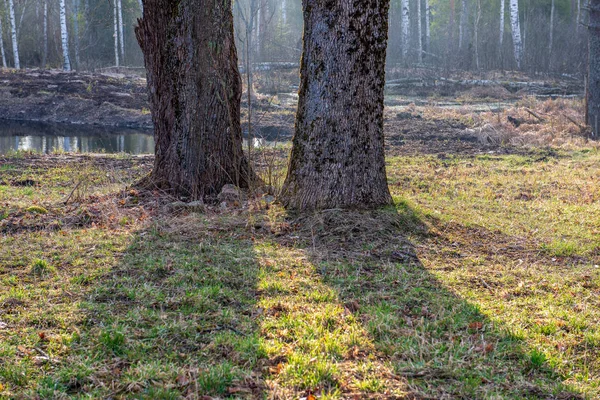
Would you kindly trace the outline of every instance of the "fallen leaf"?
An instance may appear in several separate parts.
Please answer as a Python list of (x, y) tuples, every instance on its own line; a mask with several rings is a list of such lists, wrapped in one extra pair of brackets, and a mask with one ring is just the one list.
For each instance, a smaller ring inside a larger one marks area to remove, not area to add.
[(481, 322), (474, 322), (470, 324), (469, 325), (469, 330), (479, 330), (483, 329), (483, 323)]

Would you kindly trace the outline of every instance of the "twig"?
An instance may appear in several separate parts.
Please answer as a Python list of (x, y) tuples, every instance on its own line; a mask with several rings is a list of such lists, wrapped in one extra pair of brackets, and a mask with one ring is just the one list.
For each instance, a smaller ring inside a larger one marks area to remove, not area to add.
[(573, 119), (567, 115), (563, 114), (564, 117), (568, 120), (574, 124), (582, 131), (584, 131), (586, 129), (585, 126), (582, 125), (577, 122)]
[(69, 201), (72, 197), (75, 192), (80, 186), (82, 184), (82, 180), (81, 182), (80, 180), (71, 192), (67, 198), (64, 202), (65, 205), (67, 205)]
[(527, 108), (525, 108), (525, 111), (529, 113), (531, 115), (538, 119), (539, 121), (544, 122), (545, 122), (545, 119), (541, 117), (537, 114), (531, 110)]

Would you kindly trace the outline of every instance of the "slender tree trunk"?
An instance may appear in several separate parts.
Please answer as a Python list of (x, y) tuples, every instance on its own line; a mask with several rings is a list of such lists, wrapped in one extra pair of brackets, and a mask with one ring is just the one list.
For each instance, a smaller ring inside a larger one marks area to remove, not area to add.
[(242, 151), (242, 138), (240, 122), (240, 104), (242, 89), (233, 29), (232, 0), (144, 0), (144, 18), (138, 21), (136, 35), (144, 55), (147, 72), (149, 94), (155, 130), (156, 152), (154, 168), (148, 183), (182, 197), (197, 199), (216, 194), (228, 183), (247, 188), (251, 182), (252, 173)]
[(467, 26), (468, 22), (468, 8), (466, 0), (462, 0), (461, 5), (461, 11), (459, 27), (459, 49), (463, 49), (466, 44), (466, 38), (468, 34), (468, 30)]
[(402, 0), (401, 4), (402, 24), (402, 53), (404, 61), (406, 62), (410, 43), (409, 37), (410, 29), (410, 15), (409, 0)]
[(142, 0), (137, 0), (138, 2), (139, 7), (142, 12), (142, 14), (144, 9)]
[(120, 66), (119, 45), (119, 38), (118, 19), (117, 0), (114, 0), (113, 9), (113, 20), (114, 30), (113, 28), (114, 36), (114, 42), (115, 62), (115, 66), (118, 67)]
[(431, 26), (430, 28), (431, 20), (431, 9), (430, 7), (429, 0), (425, 0), (425, 44), (426, 50), (427, 52), (431, 52), (431, 46), (430, 48), (431, 38)]
[(2, 20), (2, 16), (0, 13), (0, 49), (2, 60), (2, 64), (3, 68), (7, 68), (7, 63), (4, 45), (3, 25)]
[(555, 14), (555, 0), (551, 0), (551, 13), (550, 17), (549, 34), (549, 67), (551, 70), (553, 57), (554, 38), (554, 34)]
[(417, 32), (418, 38), (417, 42), (418, 54), (418, 63), (422, 65), (423, 57), (423, 39), (422, 34), (423, 36), (422, 27), (422, 1), (418, 0), (417, 7)]
[(60, 0), (60, 19), (61, 33), (61, 37), (63, 56), (63, 68), (66, 72), (71, 70), (71, 66), (69, 54), (69, 41), (67, 28), (66, 13), (66, 9), (65, 0)]
[(588, 37), (589, 51), (588, 70), (587, 105), (588, 125), (592, 128), (594, 139), (600, 139), (600, 0), (590, 0), (588, 5), (589, 11), (589, 21), (588, 25), (589, 33)]
[(480, 65), (479, 42), (479, 27), (482, 15), (481, 0), (477, 0), (477, 10), (474, 27), (474, 43), (475, 55), (476, 69), (480, 71), (481, 65)]
[(18, 46), (17, 33), (15, 14), (14, 7), (14, 0), (8, 0), (9, 8), (10, 19), (11, 29), (12, 44), (13, 50), (14, 66), (16, 69), (20, 69), (19, 48)]
[(577, 7), (576, 26), (576, 30), (579, 35), (582, 20), (581, 22), (581, 1), (583, 0), (577, 0)]
[(522, 58), (523, 54), (523, 43), (521, 35), (520, 23), (519, 8), (519, 0), (510, 0), (510, 7), (511, 25), (513, 41), (514, 51), (514, 56), (517, 67), (517, 69), (521, 69)]
[(48, 50), (48, 6), (47, 1), (49, 0), (44, 0), (43, 21), (43, 45), (42, 64), (42, 68), (46, 68), (47, 64)]
[(388, 204), (392, 201), (387, 184), (384, 154), (383, 109), (388, 22), (389, 0), (356, 1), (338, 0), (303, 0), (304, 12), (304, 46), (301, 67), (301, 81), (296, 127), (288, 172), (282, 193), (282, 200), (287, 207), (301, 210), (346, 207), (371, 207)]
[(117, 0), (118, 19), (119, 33), (120, 53), (122, 62), (125, 63), (124, 37), (124, 26), (122, 8), (122, 0)]
[(453, 66), (455, 45), (455, 20), (456, 22), (455, 13), (455, 0), (450, 0), (450, 12), (448, 28), (448, 42), (446, 48), (446, 59), (445, 61), (447, 66)]
[(281, 14), (282, 22), (284, 26), (287, 25), (287, 1), (285, 0), (281, 0)]
[(80, 50), (79, 17), (80, 17), (79, 10), (79, 0), (73, 0), (73, 31), (75, 50), (75, 57), (76, 69), (80, 69)]
[(500, 0), (500, 9), (499, 30), (499, 40), (500, 48), (501, 50), (504, 42), (505, 24), (505, 4), (506, 0)]

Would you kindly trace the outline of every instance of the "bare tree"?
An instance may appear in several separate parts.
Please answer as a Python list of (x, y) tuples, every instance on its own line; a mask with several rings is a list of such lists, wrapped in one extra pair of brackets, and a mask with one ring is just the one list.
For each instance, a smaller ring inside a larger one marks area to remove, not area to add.
[(401, 0), (402, 26), (402, 54), (405, 61), (406, 61), (407, 56), (409, 48), (410, 40), (409, 42), (410, 24), (410, 15), (409, 0)]
[(14, 0), (8, 0), (11, 30), (12, 44), (13, 50), (14, 66), (16, 69), (20, 69), (19, 48), (18, 44), (17, 31), (15, 15), (14, 4)]
[(587, 90), (587, 119), (588, 124), (592, 129), (595, 139), (600, 138), (600, 0), (590, 0), (588, 5), (589, 15), (588, 31), (589, 29), (588, 42), (589, 48)]
[(7, 68), (7, 63), (4, 46), (3, 35), (3, 33), (2, 14), (0, 14), (0, 51), (2, 59), (2, 64), (3, 68)]

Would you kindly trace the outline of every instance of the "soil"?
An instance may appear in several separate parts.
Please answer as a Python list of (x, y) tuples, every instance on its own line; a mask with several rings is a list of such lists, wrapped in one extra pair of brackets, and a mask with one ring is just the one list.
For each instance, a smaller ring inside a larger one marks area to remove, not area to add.
[(68, 72), (53, 70), (0, 70), (0, 119), (93, 125), (145, 129), (152, 128), (151, 116), (148, 110), (146, 87), (146, 80), (139, 77), (108, 73), (99, 74)]

